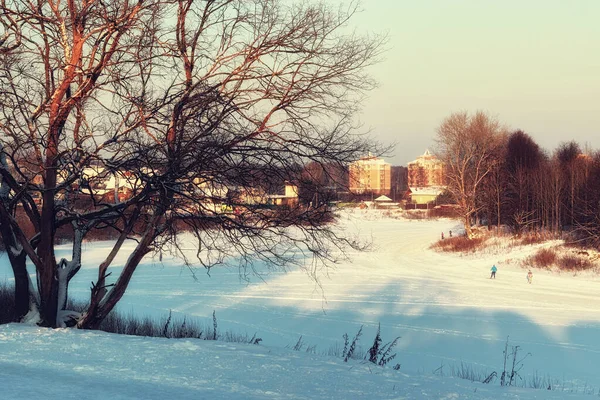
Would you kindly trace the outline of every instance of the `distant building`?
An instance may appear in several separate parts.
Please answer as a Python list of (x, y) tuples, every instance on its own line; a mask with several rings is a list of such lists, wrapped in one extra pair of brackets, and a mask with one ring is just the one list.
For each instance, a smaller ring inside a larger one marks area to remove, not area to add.
[(375, 194), (389, 194), (391, 186), (391, 165), (380, 158), (370, 155), (350, 164), (349, 170), (349, 187), (350, 191), (356, 194), (360, 194), (369, 192)]
[(295, 207), (299, 204), (298, 190), (297, 186), (286, 181), (284, 189), (284, 194), (271, 194), (267, 195), (269, 203), (278, 206), (282, 206)]
[(434, 202), (437, 198), (444, 190), (446, 188), (437, 186), (435, 187), (410, 187), (410, 197), (412, 202), (416, 204), (428, 204)]
[(414, 161), (408, 163), (408, 187), (422, 187), (445, 186), (445, 174), (443, 162), (427, 150)]
[(410, 190), (411, 202), (418, 204), (427, 204), (433, 202), (446, 188), (444, 163), (426, 149), (424, 154), (408, 164), (408, 185)]

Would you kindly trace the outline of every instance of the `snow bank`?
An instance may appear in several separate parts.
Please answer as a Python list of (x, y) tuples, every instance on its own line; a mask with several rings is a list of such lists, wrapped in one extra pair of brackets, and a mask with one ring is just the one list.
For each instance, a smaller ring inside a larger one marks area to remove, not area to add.
[(387, 368), (376, 367), (366, 363), (354, 362), (344, 363), (338, 359), (320, 357), (285, 349), (252, 345), (233, 345), (225, 343), (197, 340), (173, 340), (157, 338), (146, 338), (64, 329), (52, 330), (20, 325), (0, 325), (0, 379), (2, 398), (18, 400), (35, 398), (58, 399), (109, 399), (113, 400), (152, 399), (229, 399), (261, 399), (407, 399), (573, 399), (590, 397), (566, 393), (514, 388), (507, 389), (451, 378), (440, 378), (428, 376), (412, 376)]

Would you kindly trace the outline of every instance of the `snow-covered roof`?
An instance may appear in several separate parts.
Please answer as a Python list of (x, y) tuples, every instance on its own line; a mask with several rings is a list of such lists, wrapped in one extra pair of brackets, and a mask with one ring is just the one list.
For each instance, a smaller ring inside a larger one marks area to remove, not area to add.
[(393, 200), (384, 195), (382, 195), (380, 196), (373, 201), (380, 202), (388, 202)]
[(408, 163), (408, 165), (419, 164), (423, 165), (424, 164), (438, 164), (443, 163), (438, 158), (427, 149), (424, 153), (424, 154), (420, 156), (415, 160)]

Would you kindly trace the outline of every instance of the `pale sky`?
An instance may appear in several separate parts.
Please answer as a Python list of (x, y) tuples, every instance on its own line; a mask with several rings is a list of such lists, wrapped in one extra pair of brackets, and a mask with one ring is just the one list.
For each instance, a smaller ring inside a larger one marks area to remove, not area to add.
[(388, 32), (389, 42), (384, 61), (371, 70), (381, 86), (369, 94), (361, 120), (378, 140), (398, 143), (393, 155), (385, 159), (395, 165), (404, 165), (433, 146), (436, 128), (445, 117), (455, 111), (482, 109), (496, 116), (510, 128), (524, 130), (543, 148), (551, 152), (562, 142), (573, 140), (600, 151), (600, 0), (362, 0), (363, 11), (352, 21), (361, 32)]

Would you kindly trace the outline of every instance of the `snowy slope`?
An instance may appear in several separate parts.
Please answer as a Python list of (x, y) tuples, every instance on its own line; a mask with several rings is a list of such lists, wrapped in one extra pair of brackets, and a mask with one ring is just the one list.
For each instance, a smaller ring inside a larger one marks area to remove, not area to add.
[[(324, 351), (336, 343), (340, 344), (344, 333), (352, 335), (364, 324), (363, 347), (369, 346), (380, 321), (384, 342), (401, 335), (396, 351), (403, 370), (415, 379), (431, 380), (431, 372), (443, 364), (446, 369), (463, 361), (488, 372), (499, 371), (502, 365), (502, 351), (508, 335), (511, 344), (521, 346), (523, 354), (532, 353), (524, 362), (523, 377), (528, 380), (535, 373), (560, 381), (568, 387), (600, 387), (600, 280), (594, 276), (579, 277), (535, 270), (534, 285), (526, 284), (525, 273), (515, 261), (533, 252), (533, 247), (518, 248), (510, 253), (464, 256), (436, 253), (428, 247), (444, 231), (460, 229), (454, 221), (414, 221), (387, 219), (379, 214), (356, 212), (343, 214), (339, 228), (373, 240), (376, 247), (373, 252), (352, 254), (352, 262), (340, 263), (316, 284), (301, 271), (293, 270), (287, 273), (265, 271), (261, 279), (250, 277), (250, 282), (239, 280), (237, 269), (214, 269), (209, 276), (198, 270), (196, 282), (179, 259), (164, 255), (163, 262), (150, 258), (137, 271), (120, 307), (122, 311), (163, 316), (171, 309), (174, 313), (208, 319), (216, 310), (220, 329), (257, 334), (266, 346), (281, 347), (295, 343), (301, 334), (305, 343), (317, 346), (317, 352)], [(71, 294), (84, 300), (89, 296), (89, 288), (108, 243), (87, 243), (85, 266), (72, 281)], [(5, 255), (0, 257), (0, 280), (11, 280)], [(494, 262), (499, 268), (497, 280), (489, 280), (489, 269)], [(472, 385), (451, 380), (451, 384)]]
[(174, 340), (155, 338), (143, 338), (94, 332), (85, 332), (73, 330), (51, 330), (13, 324), (0, 326), (0, 397), (4, 399), (109, 399), (113, 400), (152, 399), (226, 399), (230, 400), (243, 399), (448, 399), (574, 399), (591, 397), (561, 392), (501, 387), (473, 383), (461, 379), (406, 375), (392, 369), (375, 367), (355, 361), (347, 364), (338, 359), (319, 357), (284, 349), (252, 345), (243, 345), (197, 340)]

